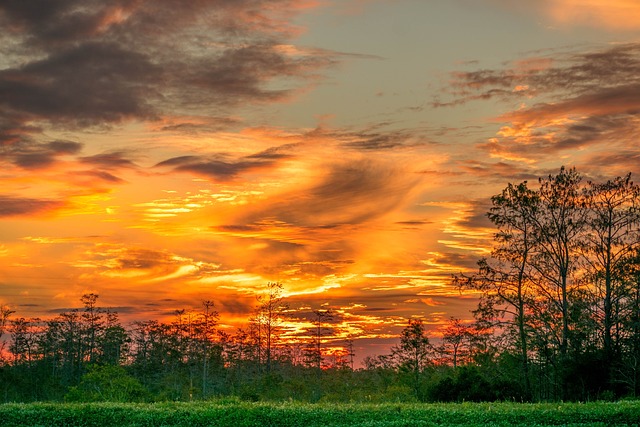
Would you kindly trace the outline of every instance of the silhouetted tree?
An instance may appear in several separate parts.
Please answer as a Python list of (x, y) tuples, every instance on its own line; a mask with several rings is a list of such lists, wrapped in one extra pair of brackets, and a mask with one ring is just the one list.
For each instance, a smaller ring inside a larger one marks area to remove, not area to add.
[(0, 365), (3, 361), (4, 355), (5, 342), (2, 338), (6, 330), (10, 316), (15, 312), (5, 305), (0, 305)]
[(595, 298), (598, 317), (601, 319), (601, 331), (603, 338), (603, 362), (608, 365), (613, 360), (617, 360), (620, 352), (619, 341), (620, 332), (618, 327), (621, 323), (619, 305), (628, 295), (622, 278), (616, 274), (631, 254), (637, 250), (640, 244), (640, 187), (632, 182), (628, 173), (624, 178), (618, 177), (601, 184), (589, 182), (587, 189), (585, 204), (588, 210), (587, 221), (589, 232), (583, 234), (583, 248), (586, 256), (588, 277), (594, 285)]
[(311, 366), (315, 366), (319, 373), (321, 369), (323, 357), (322, 348), (322, 338), (333, 331), (325, 326), (325, 323), (332, 320), (334, 317), (334, 312), (330, 309), (314, 309), (312, 312), (314, 316), (313, 321), (314, 325), (313, 334), (313, 338), (310, 344), (307, 348), (307, 363)]
[(285, 312), (289, 309), (289, 305), (284, 299), (282, 295), (283, 291), (283, 284), (275, 282), (271, 282), (266, 285), (265, 292), (257, 297), (258, 303), (257, 311), (253, 320), (258, 338), (259, 352), (264, 345), (265, 363), (267, 374), (271, 373), (274, 347), (277, 345), (279, 334)]
[(410, 385), (415, 395), (418, 400), (424, 400), (425, 397), (421, 385), (421, 378), (427, 367), (431, 364), (431, 360), (434, 350), (429, 341), (423, 321), (420, 319), (409, 319), (408, 325), (402, 330), (400, 338), (400, 343), (392, 348), (392, 354), (397, 358), (400, 369), (408, 371), (411, 375)]
[(535, 230), (536, 221), (540, 208), (540, 199), (537, 193), (528, 188), (526, 181), (517, 185), (510, 184), (499, 194), (491, 198), (492, 206), (487, 215), (498, 230), (494, 236), (495, 245), (489, 258), (483, 258), (478, 262), (479, 268), (478, 273), (470, 276), (461, 274), (454, 277), (454, 283), (458, 288), (478, 290), (482, 292), (482, 299), (477, 313), (482, 318), (491, 322), (496, 320), (504, 326), (503, 320), (506, 316), (506, 326), (516, 328), (518, 340), (517, 345), (521, 359), (522, 375), (526, 394), (530, 391), (529, 370), (529, 336), (531, 329), (527, 319), (533, 309), (532, 268), (532, 257), (537, 249), (537, 236)]

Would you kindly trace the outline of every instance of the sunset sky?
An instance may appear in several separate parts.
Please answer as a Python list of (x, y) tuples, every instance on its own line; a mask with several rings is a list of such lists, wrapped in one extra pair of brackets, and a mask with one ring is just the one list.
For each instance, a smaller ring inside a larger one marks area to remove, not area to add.
[(81, 294), (98, 292), (101, 306), (115, 307), (125, 321), (169, 318), (176, 309), (198, 307), (202, 300), (214, 300), (225, 330), (243, 326), (266, 282), (282, 282), (293, 319), (303, 325), (310, 309), (331, 308), (337, 313), (335, 323), (362, 340), (355, 346), (360, 354), (384, 353), (409, 316), (423, 317), (434, 333), (451, 316), (470, 319), (476, 296), (462, 295), (450, 286), (451, 274), (473, 269), (478, 258), (489, 252), (493, 230), (485, 216), (491, 197), (508, 184), (557, 172), (561, 165), (574, 166), (590, 180), (640, 172), (640, 2), (633, 0), (193, 0), (11, 0), (0, 3), (0, 304), (7, 304), (20, 316), (48, 317), (80, 305)]

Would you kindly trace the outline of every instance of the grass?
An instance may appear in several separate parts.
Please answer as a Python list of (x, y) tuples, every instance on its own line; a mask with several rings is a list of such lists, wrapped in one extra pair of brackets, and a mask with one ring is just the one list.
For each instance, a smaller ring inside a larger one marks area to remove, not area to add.
[(0, 404), (0, 426), (22, 427), (55, 426), (80, 427), (106, 426), (110, 427), (129, 426), (143, 427), (206, 426), (258, 427), (267, 426), (299, 427), (354, 426), (372, 427), (429, 426), (586, 426), (640, 426), (640, 402), (630, 401), (606, 403), (517, 404), (513, 403), (413, 404), (323, 404), (220, 402), (136, 404), (104, 403), (78, 404), (37, 403), (29, 404)]

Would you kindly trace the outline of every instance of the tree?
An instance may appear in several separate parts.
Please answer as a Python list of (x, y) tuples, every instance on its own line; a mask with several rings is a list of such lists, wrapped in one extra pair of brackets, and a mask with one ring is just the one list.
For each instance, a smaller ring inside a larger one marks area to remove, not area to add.
[(626, 385), (629, 394), (635, 397), (640, 395), (640, 250), (636, 250), (617, 265), (617, 269), (614, 275), (621, 280), (621, 286), (624, 290), (625, 297), (616, 306), (616, 312), (620, 325), (620, 350), (622, 358), (619, 371), (616, 380)]
[(579, 239), (585, 228), (586, 222), (586, 210), (583, 203), (583, 197), (580, 184), (583, 177), (573, 168), (568, 170), (562, 167), (557, 175), (550, 175), (545, 179), (539, 179), (540, 187), (538, 191), (540, 202), (537, 214), (531, 217), (533, 223), (537, 250), (532, 263), (538, 275), (537, 287), (539, 292), (546, 297), (550, 304), (547, 309), (557, 308), (561, 322), (559, 347), (562, 358), (566, 358), (570, 333), (570, 294), (574, 285), (571, 274), (576, 267), (579, 254)]
[(14, 364), (21, 364), (23, 363), (29, 365), (36, 359), (36, 335), (37, 333), (36, 326), (40, 319), (28, 319), (21, 317), (11, 321), (10, 328), (11, 336), (12, 340), (8, 350), (14, 355)]
[(472, 336), (471, 327), (462, 323), (461, 319), (455, 318), (451, 318), (443, 333), (443, 346), (445, 353), (450, 354), (454, 370), (457, 368), (459, 360), (468, 356), (471, 352), (471, 340)]
[(528, 313), (532, 310), (532, 256), (536, 248), (535, 220), (540, 209), (540, 198), (536, 192), (528, 188), (526, 180), (518, 185), (510, 184), (499, 194), (491, 198), (492, 206), (487, 215), (490, 220), (498, 229), (494, 236), (495, 245), (489, 259), (483, 258), (478, 262), (479, 268), (478, 273), (470, 276), (462, 274), (454, 276), (454, 283), (458, 288), (478, 290), (482, 292), (482, 299), (477, 313), (486, 320), (503, 319), (508, 316), (507, 326), (516, 328), (518, 337), (517, 346), (520, 354), (522, 374), (526, 395), (530, 391), (529, 368), (529, 333), (531, 329), (527, 322)]
[(596, 300), (602, 316), (602, 326), (604, 361), (608, 363), (619, 356), (619, 338), (614, 339), (614, 328), (621, 324), (616, 315), (619, 311), (615, 307), (628, 295), (621, 278), (615, 274), (630, 256), (640, 246), (640, 187), (632, 182), (628, 173), (624, 178), (618, 177), (601, 184), (589, 182), (587, 190), (585, 203), (588, 210), (587, 221), (590, 232), (584, 233), (583, 246), (588, 264), (589, 277), (595, 285)]
[(98, 294), (92, 293), (81, 295), (81, 301), (84, 305), (84, 311), (81, 316), (83, 324), (83, 333), (84, 337), (83, 348), (84, 353), (82, 358), (90, 363), (94, 363), (98, 357), (98, 343), (104, 330), (104, 323), (101, 309), (97, 305)]
[(105, 329), (98, 343), (100, 349), (98, 362), (105, 364), (118, 365), (126, 358), (131, 341), (129, 334), (125, 328), (120, 324), (117, 312), (106, 311)]
[(320, 372), (322, 365), (322, 337), (327, 334), (327, 328), (324, 327), (324, 323), (330, 321), (334, 318), (334, 312), (330, 309), (314, 309), (312, 312), (314, 316), (314, 335), (311, 344), (307, 350), (308, 363), (312, 366), (316, 366), (318, 374)]
[(201, 314), (201, 333), (200, 340), (202, 344), (202, 397), (206, 399), (207, 393), (207, 389), (208, 375), (210, 367), (211, 350), (212, 344), (215, 340), (215, 332), (219, 317), (219, 313), (213, 309), (215, 304), (209, 300), (207, 300), (203, 302), (203, 310)]
[(63, 385), (70, 385), (77, 384), (83, 372), (83, 359), (84, 351), (83, 347), (81, 318), (78, 310), (75, 309), (68, 312), (64, 312), (49, 322), (47, 326), (51, 331), (56, 340), (56, 346), (59, 348), (62, 380)]
[(277, 343), (278, 333), (281, 329), (284, 313), (290, 308), (282, 296), (283, 290), (283, 284), (276, 282), (269, 282), (266, 286), (265, 293), (257, 297), (258, 302), (257, 313), (253, 320), (256, 326), (258, 336), (259, 352), (264, 344), (265, 362), (266, 370), (267, 374), (271, 373), (274, 347)]
[[(530, 390), (529, 357), (537, 355), (537, 362), (547, 378), (539, 380), (540, 391), (547, 384), (559, 385), (560, 397), (567, 398), (573, 385), (572, 393), (591, 393), (588, 386), (597, 391), (597, 377), (603, 372), (609, 372), (609, 388), (619, 382), (610, 366), (620, 366), (620, 359), (633, 353), (630, 337), (640, 330), (633, 325), (638, 301), (635, 255), (640, 249), (640, 188), (631, 182), (629, 175), (598, 183), (589, 182), (585, 185), (577, 170), (562, 167), (558, 174), (539, 179), (539, 189), (528, 189), (526, 181), (518, 185), (509, 184), (501, 193), (493, 197), (488, 217), (496, 225), (495, 244), (490, 257), (480, 260), (478, 274), (454, 276), (454, 282), (461, 288), (478, 290), (483, 293), (477, 312), (484, 319), (502, 321), (509, 345), (516, 345), (519, 350), (526, 390)], [(511, 329), (518, 331), (510, 337)]]
[(417, 399), (424, 400), (424, 394), (421, 389), (421, 378), (425, 370), (430, 363), (430, 359), (433, 352), (433, 348), (429, 341), (422, 319), (409, 319), (408, 325), (402, 330), (399, 345), (393, 347), (392, 353), (397, 359), (401, 370), (407, 370), (410, 374), (410, 385)]
[(6, 330), (8, 323), (8, 319), (15, 312), (5, 305), (0, 305), (0, 364), (3, 360), (3, 356), (4, 352), (5, 342), (2, 338)]

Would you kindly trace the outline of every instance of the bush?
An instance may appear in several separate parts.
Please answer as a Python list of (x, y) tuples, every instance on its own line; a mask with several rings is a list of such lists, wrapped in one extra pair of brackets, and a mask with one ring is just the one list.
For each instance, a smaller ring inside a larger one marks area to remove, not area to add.
[(123, 367), (110, 365), (99, 366), (97, 365), (92, 367), (82, 378), (78, 386), (71, 387), (65, 397), (65, 401), (76, 402), (143, 402), (149, 399), (148, 392), (138, 380), (128, 375), (126, 371)]

